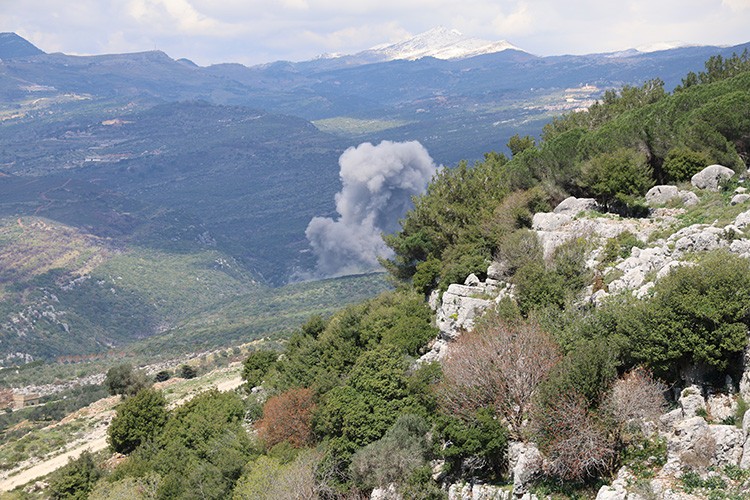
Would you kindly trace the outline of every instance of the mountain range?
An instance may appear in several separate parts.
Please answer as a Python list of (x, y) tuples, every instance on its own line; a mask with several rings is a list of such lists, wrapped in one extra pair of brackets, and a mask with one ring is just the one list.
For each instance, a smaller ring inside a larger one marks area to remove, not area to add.
[[(438, 164), (450, 166), (463, 159), (472, 161), (493, 150), (502, 151), (512, 134), (535, 134), (555, 115), (587, 107), (607, 89), (639, 84), (658, 76), (672, 89), (688, 71), (699, 71), (708, 57), (742, 52), (749, 44), (732, 47), (681, 47), (663, 51), (538, 57), (508, 43), (471, 39), (441, 27), (406, 41), (350, 55), (299, 62), (280, 61), (251, 67), (231, 63), (200, 67), (185, 59), (175, 60), (160, 51), (94, 56), (48, 55), (16, 34), (0, 33), (0, 285), (0, 354), (59, 355), (76, 346), (76, 334), (99, 340), (77, 344), (93, 352), (174, 330), (209, 307), (220, 311), (222, 300), (261, 295), (308, 274), (316, 264), (304, 232), (312, 217), (336, 217), (334, 196), (341, 188), (337, 159), (346, 148), (365, 142), (418, 140)], [(186, 280), (210, 279), (197, 271), (209, 269), (214, 292), (226, 290), (215, 302), (177, 296), (162, 307), (153, 298)], [(84, 305), (96, 303), (114, 318), (137, 314), (146, 318), (108, 336)], [(66, 335), (55, 352), (23, 351), (24, 338)], [(151, 262), (160, 284), (150, 291), (139, 278), (143, 259)], [(119, 288), (92, 284), (118, 278), (130, 283), (124, 296)], [(70, 321), (49, 321), (50, 306), (69, 315)], [(35, 327), (21, 331), (7, 326), (24, 317)], [(64, 242), (71, 248), (65, 259), (49, 249)], [(64, 288), (83, 275), (97, 278), (80, 287)], [(81, 241), (94, 241), (86, 252), (75, 250)], [(60, 232), (47, 233), (44, 227), (61, 227)]]

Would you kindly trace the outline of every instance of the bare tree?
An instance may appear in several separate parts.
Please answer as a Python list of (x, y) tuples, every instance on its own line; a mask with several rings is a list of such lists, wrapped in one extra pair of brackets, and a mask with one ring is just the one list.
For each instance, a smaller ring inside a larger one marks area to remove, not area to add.
[(444, 380), (439, 393), (439, 398), (444, 409), (460, 417), (468, 417), (480, 408), (491, 407), (507, 420), (514, 438), (521, 439), (523, 423), (531, 408), (534, 391), (560, 359), (559, 347), (543, 329), (533, 320), (509, 323), (500, 319), (495, 315), (489, 315), (474, 331), (463, 333), (451, 347), (443, 366)]
[(540, 448), (545, 455), (545, 474), (565, 481), (580, 482), (610, 470), (616, 457), (615, 443), (601, 423), (596, 420), (588, 408), (584, 398), (576, 393), (559, 394), (551, 404), (539, 407), (536, 412), (534, 420)]
[(624, 427), (634, 425), (639, 428), (643, 429), (643, 423), (656, 421), (663, 412), (667, 405), (664, 394), (667, 388), (662, 382), (655, 380), (647, 369), (639, 367), (628, 372), (614, 383), (605, 403), (606, 408), (617, 423)]

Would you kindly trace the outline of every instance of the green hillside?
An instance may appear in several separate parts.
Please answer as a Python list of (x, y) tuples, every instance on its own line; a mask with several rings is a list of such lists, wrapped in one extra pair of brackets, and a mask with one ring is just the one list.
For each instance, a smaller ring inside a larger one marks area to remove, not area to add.
[(363, 299), (382, 290), (385, 284), (378, 276), (291, 285), (278, 290), (259, 283), (233, 258), (209, 246), (180, 250), (154, 249), (137, 246), (125, 246), (118, 240), (93, 236), (79, 229), (37, 217), (0, 219), (0, 275), (2, 279), (0, 310), (2, 352), (10, 354), (5, 363), (36, 359), (51, 359), (59, 356), (97, 354), (127, 349), (129, 344), (161, 333), (165, 336), (139, 348), (150, 355), (194, 351), (209, 347), (225, 346), (281, 332), (302, 322), (311, 314), (326, 314), (345, 304)]

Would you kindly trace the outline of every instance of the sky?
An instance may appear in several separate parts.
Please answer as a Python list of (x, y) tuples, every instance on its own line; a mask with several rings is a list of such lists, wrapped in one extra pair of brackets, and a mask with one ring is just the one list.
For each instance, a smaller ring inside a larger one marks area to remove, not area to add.
[(580, 54), (616, 51), (663, 42), (708, 45), (734, 45), (750, 41), (750, 0), (434, 0), (0, 0), (0, 31), (16, 32), (45, 51), (82, 55), (131, 52), (158, 49), (175, 58), (187, 58), (201, 65), (225, 62), (236, 62), (249, 65), (280, 60), (300, 61), (310, 59), (324, 53), (354, 53), (380, 44), (399, 41), (437, 26), (456, 29), (468, 36), (493, 40), (506, 40), (535, 55)]

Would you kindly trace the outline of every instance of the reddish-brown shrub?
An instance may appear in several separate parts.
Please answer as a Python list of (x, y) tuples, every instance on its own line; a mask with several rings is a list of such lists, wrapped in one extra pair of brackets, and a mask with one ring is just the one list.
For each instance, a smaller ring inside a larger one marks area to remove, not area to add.
[(451, 348), (443, 365), (444, 381), (439, 389), (438, 398), (444, 410), (460, 417), (469, 417), (479, 408), (490, 407), (506, 419), (515, 438), (520, 438), (523, 422), (530, 410), (535, 389), (544, 380), (560, 358), (559, 348), (546, 332), (534, 321), (508, 323), (493, 315), (488, 317), (474, 331), (463, 333)]
[(557, 399), (542, 407), (538, 407), (533, 417), (540, 449), (545, 454), (545, 473), (563, 481), (582, 482), (590, 478), (611, 470), (616, 455), (614, 443), (607, 431), (600, 422), (596, 420), (588, 408), (585, 398), (575, 393), (559, 394)]
[(269, 448), (279, 443), (287, 441), (293, 446), (298, 448), (308, 445), (312, 440), (312, 415), (316, 406), (313, 399), (313, 390), (306, 388), (297, 388), (269, 398), (264, 406), (262, 419), (257, 422), (256, 427), (260, 437)]

